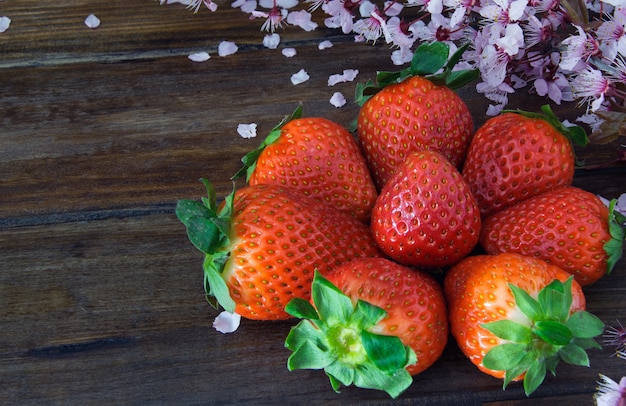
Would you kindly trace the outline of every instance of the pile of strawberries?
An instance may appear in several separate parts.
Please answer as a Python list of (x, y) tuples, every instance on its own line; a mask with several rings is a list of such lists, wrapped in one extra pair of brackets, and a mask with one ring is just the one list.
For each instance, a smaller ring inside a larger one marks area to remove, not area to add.
[(624, 233), (614, 212), (593, 194), (571, 186), (576, 165), (572, 142), (586, 142), (585, 132), (578, 127), (564, 127), (547, 106), (540, 113), (507, 112), (486, 121), (475, 133), (469, 109), (452, 89), (474, 79), (476, 72), (452, 70), (464, 49), (449, 57), (447, 45), (436, 43), (420, 46), (410, 67), (399, 73), (379, 73), (377, 84), (369, 83), (357, 89), (360, 110), (356, 137), (340, 125), (323, 118), (303, 118), (301, 106), (274, 129), (258, 149), (243, 157), (244, 168), (235, 176), (246, 176), (247, 186), (234, 191), (219, 205), (210, 183), (205, 181), (209, 195), (201, 201), (180, 200), (176, 215), (186, 226), (190, 241), (205, 254), (204, 279), (208, 300), (225, 310), (255, 320), (301, 318), (284, 342), (292, 352), (287, 368), (324, 368), (334, 389), (348, 385), (383, 390), (395, 398), (412, 383), (412, 376), (426, 370), (441, 356), (450, 334), (467, 357), (482, 371), (508, 382), (522, 380), (527, 395), (534, 391), (561, 360), (574, 365), (588, 365), (587, 349), (599, 347), (594, 338), (603, 332), (603, 322), (585, 310), (583, 288), (609, 273), (621, 255)]

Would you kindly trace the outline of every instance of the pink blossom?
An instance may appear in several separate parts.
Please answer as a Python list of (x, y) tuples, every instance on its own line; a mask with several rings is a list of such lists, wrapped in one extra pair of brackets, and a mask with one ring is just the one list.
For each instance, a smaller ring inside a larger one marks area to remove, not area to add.
[(318, 26), (316, 22), (311, 21), (312, 16), (310, 12), (302, 10), (304, 11), (294, 11), (289, 13), (287, 17), (287, 23), (292, 25), (297, 26), (308, 32), (315, 30)]
[(571, 36), (562, 41), (562, 44), (565, 45), (565, 49), (562, 53), (561, 59), (560, 68), (569, 71), (576, 71), (580, 70), (582, 65), (592, 56), (598, 53), (598, 43), (592, 38), (580, 27), (576, 26), (578, 33), (577, 35)]
[(342, 74), (334, 74), (329, 76), (328, 81), (328, 86), (333, 86), (338, 83), (353, 81), (356, 77), (360, 71), (353, 69), (345, 69)]
[(622, 406), (626, 401), (626, 376), (621, 378), (619, 384), (603, 374), (600, 374), (600, 379), (597, 393), (595, 395), (595, 401), (597, 406)]
[(280, 35), (276, 33), (271, 33), (273, 34), (268, 34), (264, 36), (263, 40), (263, 44), (266, 48), (271, 49), (276, 49), (278, 46), (280, 42)]
[(298, 53), (297, 52), (295, 48), (287, 47), (289, 48), (283, 48), (281, 52), (284, 56), (289, 58), (294, 56)]
[(573, 93), (576, 98), (582, 98), (581, 103), (590, 102), (591, 111), (597, 111), (605, 100), (605, 95), (610, 88), (610, 83), (608, 79), (603, 76), (602, 72), (589, 66), (577, 74), (571, 82)]
[(96, 16), (93, 14), (89, 14), (84, 21), (85, 24), (88, 28), (93, 29), (97, 28), (100, 24), (100, 19)]
[(318, 49), (321, 50), (327, 49), (333, 47), (333, 43), (332, 42), (328, 40), (324, 40), (318, 44)]
[(291, 76), (291, 81), (293, 85), (297, 85), (305, 82), (309, 80), (310, 78), (307, 72), (303, 69), (301, 69), (301, 70)]

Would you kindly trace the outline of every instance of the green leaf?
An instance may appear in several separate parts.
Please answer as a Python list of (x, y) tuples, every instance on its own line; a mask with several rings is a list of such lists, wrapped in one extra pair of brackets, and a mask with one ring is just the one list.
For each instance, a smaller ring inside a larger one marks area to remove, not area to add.
[(294, 317), (304, 319), (319, 320), (319, 316), (314, 306), (308, 301), (301, 298), (294, 298), (289, 301), (285, 307), (285, 311), (290, 315)]
[(354, 312), (350, 318), (350, 322), (364, 329), (368, 328), (376, 324), (386, 316), (387, 312), (383, 309), (368, 302), (359, 299), (355, 307)]
[(354, 306), (351, 299), (318, 272), (316, 270), (311, 290), (312, 297), (321, 320), (325, 320), (328, 324), (344, 321), (349, 319), (354, 310)]
[[(231, 298), (226, 281), (222, 278), (221, 269), (216, 266), (220, 261), (208, 254), (205, 258), (203, 269), (204, 269), (205, 283), (205, 288), (207, 295), (212, 296), (217, 300), (217, 303), (230, 313), (235, 313), (235, 301)], [(217, 254), (218, 258), (224, 254)], [(206, 289), (208, 285), (209, 289), (207, 291)]]
[(355, 369), (340, 362), (335, 361), (328, 365), (325, 369), (326, 374), (336, 380), (338, 385), (336, 387), (332, 383), (332, 378), (331, 380), (331, 384), (335, 390), (337, 392), (340, 385), (348, 386), (353, 384), (356, 372)]
[(529, 344), (532, 338), (532, 332), (530, 328), (519, 323), (504, 319), (480, 325), (498, 337), (502, 339), (511, 341), (515, 343)]
[(525, 315), (531, 320), (537, 320), (541, 319), (545, 317), (542, 310), (541, 305), (524, 290), (512, 284), (509, 284), (509, 288), (510, 288), (514, 297), (516, 304)]
[(382, 390), (388, 393), (392, 398), (396, 398), (410, 386), (412, 382), (412, 376), (404, 369), (399, 370), (393, 374), (388, 374), (381, 371), (372, 364), (366, 364), (361, 366), (356, 370), (354, 384), (359, 387), (364, 388)]
[(503, 382), (503, 388), (505, 389), (509, 383), (527, 371), (530, 366), (534, 363), (537, 358), (536, 352), (531, 350), (526, 352), (520, 361), (516, 364), (505, 370), (505, 376)]
[(540, 108), (542, 113), (531, 112), (519, 110), (503, 110), (503, 112), (513, 112), (527, 117), (543, 119), (564, 135), (573, 143), (584, 147), (588, 144), (589, 140), (585, 131), (582, 127), (575, 125), (569, 126), (565, 126), (554, 113), (549, 105), (544, 105)]
[(570, 330), (575, 338), (593, 338), (603, 333), (605, 327), (603, 322), (596, 316), (586, 311), (578, 311), (570, 316), (570, 318), (566, 321), (566, 325)]
[(544, 363), (540, 360), (536, 360), (528, 369), (524, 378), (523, 384), (526, 396), (528, 396), (534, 392), (541, 384), (544, 381), (546, 373), (546, 367)]
[(602, 347), (598, 342), (593, 339), (589, 338), (581, 338), (575, 337), (572, 341), (572, 343), (577, 345), (582, 348), (586, 350), (589, 349), (597, 349), (601, 350), (603, 348)]
[(327, 350), (328, 346), (325, 341), (324, 332), (319, 329), (309, 320), (302, 320), (294, 327), (292, 327), (285, 341), (285, 347), (291, 350), (295, 350), (308, 341), (312, 343), (320, 349)]
[(572, 303), (572, 290), (573, 276), (570, 276), (564, 283), (557, 279), (555, 279), (541, 290), (538, 295), (538, 300), (546, 318), (550, 319), (563, 321), (568, 318)]
[(361, 340), (369, 359), (375, 364), (377, 368), (386, 373), (392, 373), (396, 370), (405, 368), (407, 364), (407, 358), (404, 343), (396, 336), (379, 335), (364, 330), (361, 334)]
[(470, 69), (466, 70), (451, 71), (445, 79), (444, 85), (452, 89), (458, 89), (474, 81), (480, 77), (480, 71), (477, 69)]
[(626, 220), (619, 212), (615, 211), (616, 199), (611, 199), (609, 206), (609, 217), (608, 215), (609, 232), (611, 236), (610, 240), (606, 242), (603, 248), (608, 256), (606, 274), (610, 274), (621, 257), (623, 252), (623, 245), (625, 238), (624, 226), (623, 225)]
[(411, 63), (411, 74), (422, 76), (430, 75), (435, 73), (445, 66), (449, 56), (449, 47), (446, 43), (437, 41), (430, 43), (424, 43), (419, 46), (414, 53)]
[(532, 332), (547, 343), (554, 345), (560, 346), (569, 344), (573, 338), (573, 334), (566, 325), (560, 322), (551, 320), (545, 320), (536, 322)]
[(515, 343), (504, 343), (496, 346), (489, 350), (483, 359), (483, 365), (487, 368), (493, 370), (508, 370), (518, 364), (524, 357), (528, 351), (528, 346), (523, 344)]
[(584, 349), (574, 344), (569, 344), (559, 349), (559, 355), (562, 360), (569, 364), (574, 365), (587, 367), (590, 365), (588, 356)]
[(298, 369), (322, 369), (324, 368), (334, 361), (330, 355), (324, 350), (316, 346), (310, 341), (305, 341), (302, 345), (295, 349), (288, 359), (287, 365), (289, 370), (292, 371)]

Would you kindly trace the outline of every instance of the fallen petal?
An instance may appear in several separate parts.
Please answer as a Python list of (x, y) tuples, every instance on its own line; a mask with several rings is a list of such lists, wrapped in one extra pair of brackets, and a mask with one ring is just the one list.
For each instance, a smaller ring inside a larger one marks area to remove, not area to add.
[(297, 53), (296, 49), (294, 48), (285, 48), (280, 52), (286, 57), (292, 57), (296, 55)]
[(237, 131), (239, 135), (243, 138), (249, 139), (257, 136), (257, 124), (253, 123), (249, 123), (251, 124), (239, 124), (237, 128)]
[(218, 56), (223, 57), (231, 55), (237, 52), (238, 51), (238, 47), (234, 42), (226, 41), (222, 41), (218, 46)]
[(332, 97), (331, 96), (330, 102), (333, 106), (339, 108), (345, 105), (346, 104), (346, 100), (342, 93), (338, 92), (335, 92)]
[(210, 59), (210, 55), (206, 52), (197, 52), (199, 53), (194, 53), (189, 55), (188, 57), (191, 61), (196, 62), (203, 62), (209, 59)]
[(329, 76), (328, 82), (328, 86), (333, 86), (338, 83), (353, 81), (355, 79), (359, 72), (358, 70), (350, 69), (346, 69), (348, 70), (344, 70), (342, 74), (334, 74)]
[(0, 18), (0, 33), (5, 32), (9, 27), (11, 23), (11, 19), (9, 17), (3, 16), (1, 17)]
[(300, 70), (300, 71), (295, 74), (294, 73), (291, 77), (291, 81), (293, 85), (297, 85), (307, 81), (310, 78), (307, 72), (303, 69)]
[(226, 334), (227, 333), (231, 333), (237, 330), (240, 324), (241, 318), (240, 314), (234, 313), (230, 313), (226, 311), (223, 311), (216, 317), (213, 323), (213, 326), (218, 332)]
[(92, 29), (97, 28), (100, 24), (100, 19), (93, 14), (88, 15), (84, 21), (84, 22), (87, 27)]
[(271, 49), (276, 49), (278, 46), (280, 42), (280, 38), (279, 34), (275, 33), (271, 34), (269, 34), (264, 37), (263, 41), (263, 45), (268, 48)]
[(326, 40), (319, 43), (318, 48), (319, 50), (323, 50), (329, 48), (331, 48), (333, 45), (332, 41)]

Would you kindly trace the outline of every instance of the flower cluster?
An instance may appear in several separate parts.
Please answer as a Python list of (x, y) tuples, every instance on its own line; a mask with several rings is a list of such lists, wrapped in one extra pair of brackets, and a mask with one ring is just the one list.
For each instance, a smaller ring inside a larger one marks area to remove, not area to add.
[[(579, 119), (589, 125), (596, 133), (603, 132), (604, 143), (623, 135), (626, 118), (626, 0), (304, 0), (301, 6), (299, 0), (233, 0), (231, 7), (239, 8), (253, 19), (262, 19), (261, 29), (271, 32), (287, 26), (296, 26), (307, 31), (315, 30), (318, 25), (312, 15), (317, 10), (324, 12), (324, 25), (354, 36), (356, 42), (376, 42), (382, 39), (393, 48), (391, 58), (394, 64), (402, 65), (411, 61), (412, 51), (420, 42), (443, 41), (451, 47), (451, 52), (469, 41), (470, 45), (458, 67), (479, 69), (481, 77), (476, 89), (491, 102), (487, 114), (496, 115), (508, 104), (509, 96), (518, 89), (525, 88), (558, 104), (576, 100), (585, 110)], [(218, 6), (213, 0), (160, 0), (161, 4), (182, 3), (197, 12), (202, 6), (214, 12)]]

